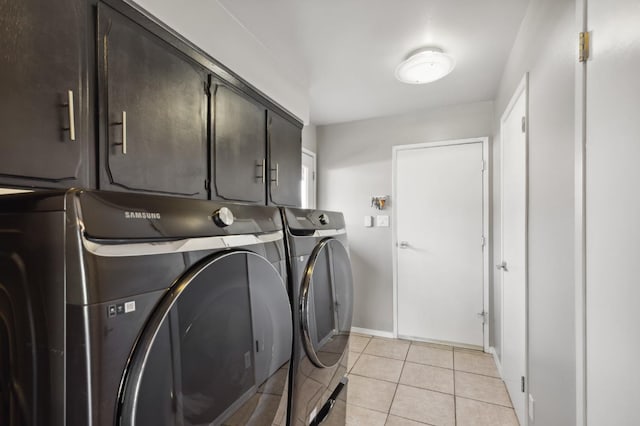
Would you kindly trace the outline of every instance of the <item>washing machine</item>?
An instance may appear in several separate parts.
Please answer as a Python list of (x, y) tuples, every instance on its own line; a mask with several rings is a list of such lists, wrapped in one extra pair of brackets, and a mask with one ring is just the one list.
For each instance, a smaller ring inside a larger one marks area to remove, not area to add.
[(286, 234), (290, 288), (293, 302), (292, 306), (294, 317), (294, 359), (291, 374), (291, 425), (344, 425), (346, 421), (347, 376), (348, 347), (353, 311), (353, 281), (343, 214), (337, 212), (284, 208), (282, 212)]
[(87, 426), (122, 425), (139, 426), (287, 424), (288, 385), (293, 336), (290, 303), (286, 285), (286, 258), (282, 220), (277, 208), (228, 204), (146, 195), (77, 190), (0, 197), (0, 424), (4, 426), (30, 425)]

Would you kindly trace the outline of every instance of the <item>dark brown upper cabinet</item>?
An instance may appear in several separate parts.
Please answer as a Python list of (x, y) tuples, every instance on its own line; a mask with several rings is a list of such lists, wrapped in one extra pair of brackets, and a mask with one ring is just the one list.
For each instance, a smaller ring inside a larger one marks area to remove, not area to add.
[(266, 204), (266, 194), (265, 185), (268, 178), (266, 151), (266, 108), (227, 84), (215, 79), (211, 81), (212, 99), (212, 130), (213, 147), (212, 151), (213, 177), (213, 185), (212, 198), (262, 204)]
[(87, 40), (88, 2), (79, 0), (42, 1), (38, 0), (0, 0), (0, 127), (2, 131), (0, 138), (0, 181), (5, 185), (45, 187), (65, 187), (86, 185), (88, 181), (87, 159), (92, 149), (93, 138), (88, 138), (88, 109)]
[(136, 11), (127, 11), (128, 17), (101, 2), (98, 6), (98, 50), (100, 123), (99, 134), (99, 189), (150, 192), (207, 199), (208, 160), (207, 113), (209, 95), (208, 74), (203, 67), (151, 31), (139, 24), (145, 18), (134, 16)]
[(301, 128), (295, 123), (269, 110), (268, 115), (268, 133), (269, 161), (270, 168), (269, 173), (269, 204), (288, 206), (300, 206), (301, 186)]

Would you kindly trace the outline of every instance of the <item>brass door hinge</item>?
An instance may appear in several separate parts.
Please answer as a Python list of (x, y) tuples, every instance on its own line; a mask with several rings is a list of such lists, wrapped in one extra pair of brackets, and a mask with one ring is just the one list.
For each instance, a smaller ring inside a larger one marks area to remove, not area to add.
[(581, 63), (585, 62), (589, 59), (590, 51), (590, 36), (589, 32), (581, 32), (579, 35), (579, 62)]

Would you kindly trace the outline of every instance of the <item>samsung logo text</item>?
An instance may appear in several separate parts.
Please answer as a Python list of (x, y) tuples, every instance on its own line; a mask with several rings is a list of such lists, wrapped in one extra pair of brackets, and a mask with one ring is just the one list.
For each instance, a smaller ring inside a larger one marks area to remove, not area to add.
[(135, 212), (125, 211), (124, 214), (126, 219), (148, 219), (157, 220), (161, 219), (161, 217), (160, 213), (152, 212)]

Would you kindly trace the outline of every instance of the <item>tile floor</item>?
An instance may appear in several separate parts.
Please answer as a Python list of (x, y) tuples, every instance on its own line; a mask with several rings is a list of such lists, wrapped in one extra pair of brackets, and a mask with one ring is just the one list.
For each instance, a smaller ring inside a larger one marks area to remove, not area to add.
[(500, 378), (492, 356), (479, 351), (455, 348), (448, 346), (402, 340), (386, 339), (357, 334), (352, 334), (349, 357), (349, 375), (347, 417), (347, 425), (386, 426), (409, 426), (414, 425), (453, 426), (519, 426), (504, 384)]

